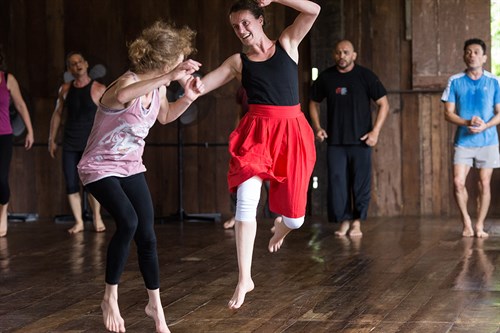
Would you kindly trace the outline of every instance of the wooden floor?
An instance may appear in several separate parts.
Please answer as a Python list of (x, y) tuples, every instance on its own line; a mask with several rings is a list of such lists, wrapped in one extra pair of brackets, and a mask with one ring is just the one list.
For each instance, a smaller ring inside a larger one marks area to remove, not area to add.
[[(242, 309), (234, 312), (227, 310), (226, 305), (236, 285), (237, 271), (233, 231), (224, 231), (220, 223), (173, 223), (156, 225), (161, 269), (162, 298), (168, 324), (173, 333), (220, 332), (344, 332), (487, 333), (500, 331), (500, 220), (490, 219), (486, 226), (492, 235), (486, 240), (461, 238), (458, 219), (403, 218), (399, 219), (373, 219), (365, 224), (363, 239), (336, 238), (333, 234), (336, 226), (312, 218), (301, 229), (290, 234), (280, 252), (271, 255), (266, 249), (269, 236), (270, 219), (260, 222), (254, 255), (253, 275), (256, 287), (247, 297)], [(112, 222), (107, 220), (108, 230), (104, 235), (89, 231), (73, 236), (66, 235), (67, 224), (57, 224), (50, 221), (10, 223), (8, 237), (0, 239), (0, 331), (29, 333), (58, 332), (104, 332), (99, 304), (103, 294), (103, 277), (106, 245), (113, 228)], [(120, 286), (120, 307), (129, 332), (154, 332), (154, 324), (143, 312), (147, 299), (133, 249)]]

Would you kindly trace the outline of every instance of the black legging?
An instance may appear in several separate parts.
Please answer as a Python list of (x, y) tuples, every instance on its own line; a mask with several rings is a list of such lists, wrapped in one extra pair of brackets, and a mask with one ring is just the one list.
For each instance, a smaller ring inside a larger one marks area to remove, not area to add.
[(12, 135), (11, 134), (7, 135), (0, 135), (0, 204), (4, 205), (8, 203), (10, 198), (10, 189), (8, 179), (9, 181), (9, 173), (10, 165), (12, 157), (13, 147)]
[(154, 211), (151, 197), (144, 174), (142, 173), (124, 178), (116, 177), (108, 177), (86, 185), (90, 192), (113, 217), (116, 224), (116, 230), (108, 246), (106, 268), (106, 283), (113, 285), (118, 284), (129, 254), (131, 242), (133, 238), (137, 247), (139, 266), (147, 289), (153, 290), (159, 288), (159, 268), (154, 227)]
[(79, 162), (83, 154), (83, 151), (71, 151), (63, 150), (62, 159), (63, 171), (66, 183), (66, 194), (72, 194), (76, 193), (80, 191), (80, 180), (77, 169), (78, 162)]

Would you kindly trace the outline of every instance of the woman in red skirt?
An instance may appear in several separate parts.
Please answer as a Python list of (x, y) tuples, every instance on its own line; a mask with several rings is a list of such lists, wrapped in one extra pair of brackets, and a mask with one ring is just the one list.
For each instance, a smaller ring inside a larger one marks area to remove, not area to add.
[[(306, 0), (238, 0), (230, 9), (229, 18), (234, 31), (245, 47), (247, 53), (238, 53), (231, 56), (218, 68), (205, 76), (202, 80), (205, 86), (205, 93), (215, 89), (236, 78), (241, 81), (248, 95), (249, 110), (230, 137), (229, 149), (231, 156), (228, 180), (230, 191), (237, 191), (236, 223), (235, 227), (239, 277), (235, 292), (228, 304), (229, 308), (236, 309), (243, 304), (246, 293), (254, 289), (254, 283), (251, 277), (251, 268), (253, 249), (256, 232), (256, 214), (263, 180), (270, 180), (269, 202), (270, 210), (280, 215), (274, 222), (274, 234), (269, 242), (268, 248), (270, 252), (275, 252), (280, 248), (285, 237), (291, 230), (299, 228), (304, 223), (308, 185), (316, 158), (313, 132), (300, 108), (298, 78), (298, 46), (312, 26), (320, 12), (320, 7), (316, 3)], [(264, 20), (263, 8), (273, 2), (295, 9), (299, 14), (293, 23), (284, 30), (277, 40), (272, 40), (263, 32)]]

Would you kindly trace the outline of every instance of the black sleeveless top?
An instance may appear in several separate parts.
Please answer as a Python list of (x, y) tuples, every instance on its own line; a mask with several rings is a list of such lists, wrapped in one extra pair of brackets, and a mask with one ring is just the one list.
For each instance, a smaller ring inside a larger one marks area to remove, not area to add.
[(71, 84), (65, 100), (65, 106), (67, 115), (65, 125), (63, 143), (63, 149), (70, 151), (84, 151), (92, 128), (97, 107), (91, 96), (91, 88), (94, 81), (92, 79), (90, 83), (83, 87), (79, 88), (74, 87), (73, 82)]
[(250, 61), (245, 53), (241, 53), (242, 65), (242, 83), (247, 93), (249, 104), (260, 104), (282, 106), (290, 106), (299, 104), (298, 70), (298, 66), (277, 41), (275, 45), (275, 52), (273, 56), (267, 60), (259, 62)]

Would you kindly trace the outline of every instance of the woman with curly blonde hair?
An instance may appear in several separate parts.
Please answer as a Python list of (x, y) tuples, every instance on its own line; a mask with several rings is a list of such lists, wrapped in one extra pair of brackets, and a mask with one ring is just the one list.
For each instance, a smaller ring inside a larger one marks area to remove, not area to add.
[[(187, 27), (181, 28), (159, 21), (143, 31), (140, 37), (133, 41), (128, 48), (131, 69), (111, 83), (101, 98), (89, 140), (78, 167), (80, 178), (92, 194), (112, 216), (116, 225), (116, 230), (109, 243), (107, 253), (104, 297), (101, 306), (105, 326), (111, 332), (125, 332), (125, 323), (120, 314), (118, 303), (118, 284), (128, 257), (132, 240), (136, 242), (139, 265), (149, 297), (145, 310), (146, 314), (154, 319), (157, 332), (170, 332), (167, 326), (160, 298), (159, 268), (154, 227), (154, 214), (152, 201), (144, 173), (146, 169), (142, 161), (146, 135), (157, 119), (162, 125), (171, 122), (178, 118), (203, 91), (203, 86), (198, 78), (194, 78), (191, 74), (198, 70), (201, 64), (192, 60), (183, 60), (194, 51), (192, 44), (195, 33)], [(171, 82), (183, 80), (185, 94), (172, 104), (166, 98), (166, 88)]]

